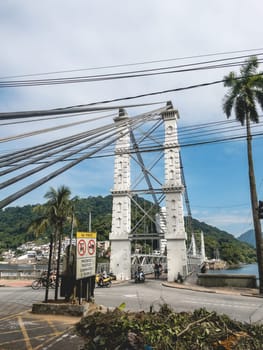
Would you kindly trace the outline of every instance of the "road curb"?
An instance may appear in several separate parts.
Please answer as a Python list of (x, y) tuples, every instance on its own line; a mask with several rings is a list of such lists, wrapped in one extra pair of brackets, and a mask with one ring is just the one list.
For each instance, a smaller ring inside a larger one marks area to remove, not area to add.
[(194, 286), (188, 286), (176, 284), (171, 284), (163, 282), (162, 285), (169, 288), (174, 288), (178, 289), (189, 290), (198, 292), (215, 293), (217, 292), (214, 290), (204, 289), (194, 288)]
[(250, 291), (252, 292), (246, 291), (242, 291), (230, 289), (226, 288), (218, 290), (219, 289), (214, 289), (200, 288), (199, 286), (193, 285), (186, 285), (175, 283), (163, 282), (162, 285), (169, 288), (173, 288), (180, 289), (189, 290), (197, 292), (210, 293), (220, 294), (235, 295), (247, 296), (252, 297), (263, 298), (263, 296), (258, 294), (255, 293), (257, 292)]

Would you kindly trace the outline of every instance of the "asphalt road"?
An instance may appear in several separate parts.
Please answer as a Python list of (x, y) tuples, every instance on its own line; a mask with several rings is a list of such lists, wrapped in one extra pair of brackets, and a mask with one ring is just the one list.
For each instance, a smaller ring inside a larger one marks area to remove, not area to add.
[[(0, 313), (0, 350), (7, 350), (80, 350), (83, 343), (81, 338), (77, 337), (74, 331), (74, 324), (80, 320), (76, 317), (66, 317), (54, 315), (37, 315), (31, 313), (33, 303), (44, 301), (45, 290), (41, 289), (36, 291), (32, 290), (31, 287), (0, 287), (0, 300), (1, 304)], [(51, 298), (54, 291), (50, 291), (50, 298)]]
[[(203, 307), (210, 311), (215, 311), (219, 313), (225, 313), (234, 319), (246, 322), (258, 322), (263, 323), (263, 299), (261, 298), (229, 294), (204, 293), (185, 289), (170, 288), (162, 285), (162, 281), (156, 280), (147, 280), (142, 284), (136, 284), (132, 281), (116, 284), (109, 288), (95, 288), (95, 303), (103, 305), (107, 307), (115, 307), (124, 302), (126, 305), (126, 310), (142, 310), (149, 311), (151, 307), (158, 309), (161, 304), (166, 303), (172, 307), (176, 312), (185, 311), (191, 311)], [(0, 287), (0, 300), (1, 304), (0, 313), (0, 350), (7, 350), (79, 350), (82, 343), (81, 339), (74, 334), (74, 325), (80, 318), (47, 315), (49, 316), (31, 314), (32, 303), (44, 300), (45, 289), (35, 291), (28, 287)]]
[(158, 309), (159, 305), (163, 303), (168, 303), (176, 312), (187, 311), (193, 311), (196, 309), (204, 307), (209, 311), (215, 311), (221, 314), (225, 314), (234, 319), (245, 322), (258, 322), (263, 323), (263, 298), (251, 297), (229, 294), (204, 293), (185, 289), (170, 288), (162, 285), (162, 282), (157, 280), (146, 280), (145, 284), (136, 284), (132, 281), (108, 288), (95, 288), (95, 299), (96, 303), (104, 305), (108, 307), (116, 307), (125, 301), (127, 310), (142, 310), (149, 311), (151, 306)]

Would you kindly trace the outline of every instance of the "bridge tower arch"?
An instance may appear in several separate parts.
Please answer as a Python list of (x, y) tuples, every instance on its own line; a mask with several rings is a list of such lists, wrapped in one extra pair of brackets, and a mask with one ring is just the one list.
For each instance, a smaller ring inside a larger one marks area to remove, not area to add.
[(163, 190), (165, 194), (166, 220), (165, 238), (167, 241), (167, 267), (168, 271), (167, 276), (167, 280), (172, 282), (176, 280), (179, 273), (184, 276), (188, 274), (187, 267), (186, 234), (184, 225), (183, 202), (183, 197), (184, 187), (182, 183), (179, 142), (178, 143), (177, 120), (179, 117), (179, 112), (172, 107), (164, 112), (162, 114), (165, 132), (164, 151), (164, 164), (165, 172)]
[(117, 280), (127, 280), (131, 278), (131, 243), (129, 239), (129, 236), (131, 228), (131, 210), (130, 187), (130, 157), (129, 153), (130, 141), (130, 136), (128, 120), (128, 116), (124, 110), (120, 108), (119, 115), (114, 120), (118, 134), (115, 149), (114, 172), (114, 184), (112, 192), (113, 201), (112, 204), (112, 227), (110, 235), (111, 246), (110, 269), (115, 273)]

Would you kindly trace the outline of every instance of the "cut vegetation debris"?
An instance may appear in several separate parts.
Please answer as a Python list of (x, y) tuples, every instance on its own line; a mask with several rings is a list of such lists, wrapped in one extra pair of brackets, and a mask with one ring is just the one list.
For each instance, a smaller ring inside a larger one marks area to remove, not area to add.
[(175, 313), (167, 304), (160, 305), (159, 311), (149, 312), (125, 312), (123, 303), (121, 307), (104, 312), (96, 311), (92, 314), (85, 317), (76, 325), (76, 331), (85, 339), (85, 350), (129, 350), (133, 349), (140, 350), (150, 349), (159, 350), (199, 350), (197, 349), (208, 350), (214, 349), (221, 350), (227, 350), (234, 349), (245, 350), (254, 349), (252, 350), (262, 349), (263, 339), (263, 325), (255, 325), (243, 323), (232, 320), (226, 315), (219, 315), (214, 312), (209, 312), (205, 309), (200, 309), (196, 310), (192, 313), (186, 312)]

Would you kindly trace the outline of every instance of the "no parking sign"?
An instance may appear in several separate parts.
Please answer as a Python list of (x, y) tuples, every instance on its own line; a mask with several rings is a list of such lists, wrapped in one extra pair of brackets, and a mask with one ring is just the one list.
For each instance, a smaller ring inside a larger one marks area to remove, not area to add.
[(77, 232), (77, 251), (76, 278), (79, 279), (89, 277), (95, 275), (96, 257), (96, 236), (97, 236), (95, 232)]

